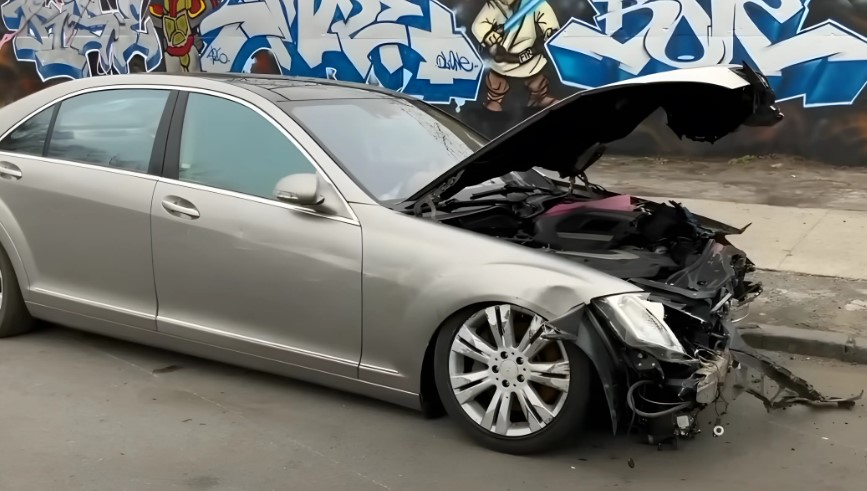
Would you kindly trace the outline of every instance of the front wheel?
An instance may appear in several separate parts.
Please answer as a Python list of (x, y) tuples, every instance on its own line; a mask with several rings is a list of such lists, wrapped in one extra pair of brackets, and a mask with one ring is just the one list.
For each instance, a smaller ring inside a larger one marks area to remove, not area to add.
[(479, 443), (496, 451), (515, 454), (528, 454), (554, 449), (579, 431), (584, 421), (590, 390), (591, 377), (589, 359), (576, 345), (541, 337), (544, 318), (518, 306), (504, 304), (482, 308), (468, 316), (460, 316), (445, 324), (437, 337), (434, 364), (436, 384), (441, 399), (449, 415)]

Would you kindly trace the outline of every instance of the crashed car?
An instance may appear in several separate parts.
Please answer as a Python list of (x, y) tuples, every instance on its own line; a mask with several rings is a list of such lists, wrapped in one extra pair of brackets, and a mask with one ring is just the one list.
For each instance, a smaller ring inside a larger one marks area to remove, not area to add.
[[(488, 448), (511, 453), (544, 452), (580, 430), (593, 397), (607, 405), (615, 432), (627, 421), (655, 441), (695, 434), (695, 412), (717, 401), (734, 373), (747, 364), (772, 378), (788, 392), (765, 398), (769, 407), (802, 401), (838, 403), (741, 344), (733, 326), (762, 288), (748, 279), (754, 264), (725, 237), (743, 231), (691, 213), (677, 203), (656, 203), (610, 192), (588, 181), (586, 170), (603, 154), (605, 144), (624, 137), (655, 110), (665, 111), (671, 130), (688, 139), (712, 142), (742, 127), (772, 125), (782, 118), (766, 79), (746, 66), (719, 66), (641, 77), (577, 94), (547, 108), (490, 142), (448, 114), (413, 98), (367, 85), (269, 76), (141, 74), (80, 79), (52, 86), (0, 109), (0, 337), (24, 333), (36, 319), (315, 382), (437, 414), (444, 408), (467, 433)], [(559, 174), (551, 180), (536, 169)]]

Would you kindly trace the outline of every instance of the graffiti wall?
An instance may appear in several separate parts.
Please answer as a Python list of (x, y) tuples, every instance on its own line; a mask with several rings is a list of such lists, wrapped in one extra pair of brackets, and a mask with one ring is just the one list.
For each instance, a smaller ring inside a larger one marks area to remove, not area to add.
[(442, 106), (491, 137), (537, 111), (576, 91), (655, 72), (713, 64), (749, 62), (770, 78), (788, 118), (775, 128), (730, 136), (714, 145), (678, 141), (662, 124), (662, 115), (655, 116), (617, 148), (625, 153), (736, 156), (747, 154), (787, 153), (842, 164), (867, 165), (867, 95), (861, 96), (867, 76), (867, 0), (0, 0), (0, 106), (48, 85), (72, 78), (146, 71), (258, 72), (329, 78), (382, 85)]

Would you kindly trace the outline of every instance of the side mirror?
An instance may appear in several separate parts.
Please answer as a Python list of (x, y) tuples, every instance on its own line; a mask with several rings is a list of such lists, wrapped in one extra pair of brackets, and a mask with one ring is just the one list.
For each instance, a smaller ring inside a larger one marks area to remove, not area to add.
[(282, 178), (277, 184), (274, 191), (275, 197), (278, 201), (301, 206), (313, 206), (323, 204), (325, 197), (319, 194), (319, 179), (316, 173), (300, 173), (298, 174), (292, 174)]

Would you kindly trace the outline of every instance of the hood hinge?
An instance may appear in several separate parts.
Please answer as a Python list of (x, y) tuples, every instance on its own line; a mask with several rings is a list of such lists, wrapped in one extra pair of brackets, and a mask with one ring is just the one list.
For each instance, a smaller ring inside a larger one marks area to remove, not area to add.
[(436, 206), (441, 200), (441, 195), (447, 190), (456, 184), (464, 172), (464, 170), (462, 169), (444, 182), (437, 188), (418, 199), (413, 207), (413, 214), (417, 216), (421, 215), (421, 208), (425, 203), (429, 205), (431, 209), (432, 217), (430, 218), (435, 218), (437, 211)]

